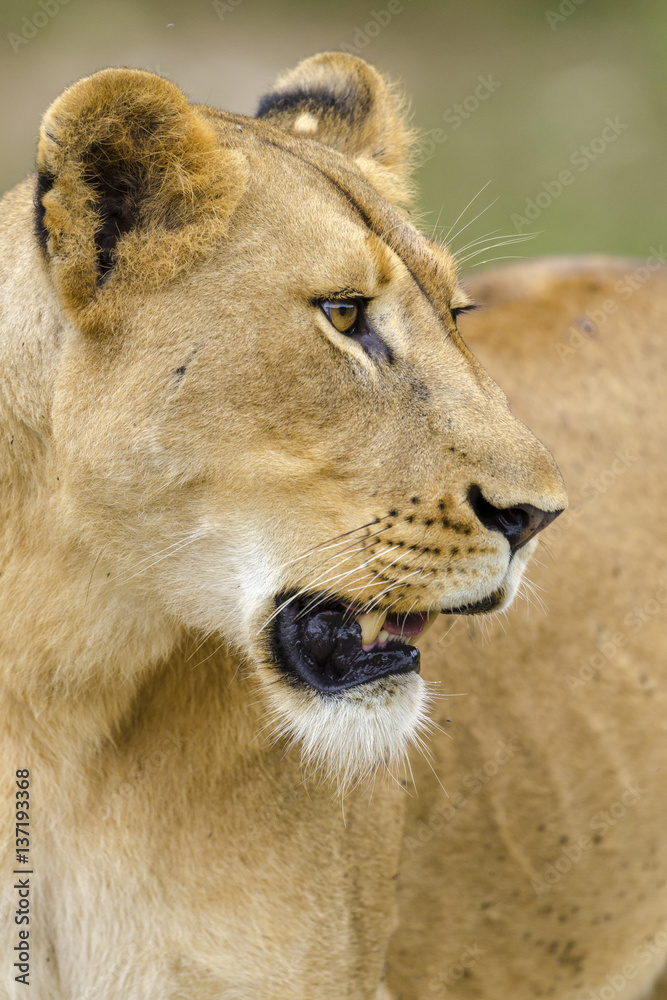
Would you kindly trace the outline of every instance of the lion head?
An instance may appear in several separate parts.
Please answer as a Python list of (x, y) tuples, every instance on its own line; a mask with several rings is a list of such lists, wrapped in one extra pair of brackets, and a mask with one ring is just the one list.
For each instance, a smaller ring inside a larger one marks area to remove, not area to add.
[(468, 350), (457, 332), (457, 316), (471, 305), (448, 250), (421, 233), (401, 206), (408, 201), (411, 135), (399, 97), (377, 72), (359, 59), (337, 53), (315, 56), (278, 80), (253, 119), (191, 104), (172, 83), (146, 72), (111, 69), (82, 80), (57, 99), (44, 118), (39, 145), (36, 211), (44, 280), (62, 311), (62, 332), (52, 388), (50, 482), (55, 522), (92, 560), (85, 615), (122, 607), (104, 638), (106, 664), (133, 638), (125, 674), (146, 670), (154, 650), (169, 647), (184, 630), (219, 635), (244, 669), (256, 669), (276, 727), (302, 745), (306, 759), (346, 779), (382, 762), (395, 762), (416, 735), (427, 703), (415, 642), (437, 615), (479, 614), (503, 608), (513, 599), (538, 533), (566, 504), (561, 478), (549, 453), (511, 413), (506, 398)]

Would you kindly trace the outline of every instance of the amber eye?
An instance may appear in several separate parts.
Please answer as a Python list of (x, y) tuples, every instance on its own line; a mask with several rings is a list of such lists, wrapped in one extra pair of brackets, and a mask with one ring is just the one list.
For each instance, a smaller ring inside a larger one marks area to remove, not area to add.
[(344, 334), (349, 334), (354, 332), (354, 328), (359, 316), (359, 307), (358, 303), (349, 300), (336, 302), (328, 301), (321, 303), (321, 307), (328, 319), (337, 331)]

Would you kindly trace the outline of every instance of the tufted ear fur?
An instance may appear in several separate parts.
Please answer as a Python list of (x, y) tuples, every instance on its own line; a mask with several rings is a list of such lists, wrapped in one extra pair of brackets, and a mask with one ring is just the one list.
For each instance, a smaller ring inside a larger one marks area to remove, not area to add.
[(76, 311), (80, 323), (96, 326), (106, 299), (107, 311), (115, 292), (125, 294), (133, 287), (152, 288), (170, 279), (217, 240), (247, 185), (247, 164), (243, 154), (225, 146), (214, 128), (176, 86), (158, 76), (138, 70), (109, 69), (79, 81), (56, 100), (44, 116), (38, 145), (36, 214), (38, 234), (50, 260), (53, 279), (65, 305)]
[(392, 202), (409, 202), (413, 193), (410, 177), (411, 149), (415, 135), (409, 126), (404, 102), (393, 85), (389, 84), (376, 70), (360, 58), (342, 53), (322, 53), (303, 61), (293, 70), (279, 76), (272, 90), (261, 99), (256, 115), (297, 134), (321, 141), (352, 157), (380, 192)]

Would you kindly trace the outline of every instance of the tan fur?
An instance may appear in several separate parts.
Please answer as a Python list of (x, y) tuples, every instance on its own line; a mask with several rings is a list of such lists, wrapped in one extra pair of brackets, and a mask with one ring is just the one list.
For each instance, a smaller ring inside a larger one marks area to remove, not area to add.
[[(394, 894), (407, 798), (397, 779), (404, 751), (418, 736), (429, 701), (425, 683), (416, 674), (396, 676), (331, 696), (291, 687), (270, 658), (268, 622), (280, 592), (327, 592), (349, 602), (384, 601), (397, 611), (452, 609), (492, 594), (510, 604), (535, 541), (509, 559), (506, 540), (477, 521), (466, 497), (473, 482), (497, 508), (526, 503), (554, 512), (567, 503), (552, 456), (509, 411), (506, 398), (461, 341), (449, 309), (468, 303), (447, 250), (427, 240), (391, 202), (407, 195), (410, 132), (391, 88), (362, 61), (334, 54), (316, 57), (279, 80), (269, 114), (255, 120), (190, 105), (171, 83), (138, 71), (108, 70), (70, 88), (45, 115), (38, 155), (46, 240), (42, 250), (33, 231), (34, 177), (5, 197), (0, 224), (3, 270), (2, 391), (0, 397), (3, 539), (0, 609), (4, 817), (12, 814), (14, 769), (31, 768), (33, 880), (32, 995), (39, 999), (377, 998), (388, 953), (400, 996), (422, 996), (449, 958), (446, 943), (469, 901), (495, 877), (484, 865), (487, 841), (466, 830), (466, 895), (440, 907), (453, 878), (442, 866), (447, 847), (404, 858), (397, 943), (387, 952), (396, 919)], [(525, 395), (537, 390), (546, 333), (559, 315), (557, 292), (541, 311), (501, 329), (513, 365), (506, 382)], [(316, 302), (348, 291), (367, 296), (369, 315), (394, 357), (380, 362), (331, 327)], [(14, 932), (11, 882), (1, 888), (4, 996), (23, 995), (7, 973)], [(476, 716), (474, 733), (490, 734), (515, 704), (512, 686)], [(542, 776), (528, 767), (512, 799), (548, 812)], [(570, 398), (550, 401), (549, 444), (557, 449)], [(493, 669), (467, 663), (465, 688), (493, 686)], [(445, 785), (453, 771), (463, 738), (440, 756)], [(566, 602), (584, 586), (567, 573), (562, 584)], [(426, 810), (439, 801), (426, 781), (420, 780)], [(3, 872), (11, 872), (15, 845), (6, 840)], [(382, 576), (399, 564), (390, 596)], [(603, 773), (617, 786), (613, 755)], [(544, 696), (554, 669), (544, 659)], [(292, 88), (306, 97), (279, 105)], [(120, 235), (108, 248), (110, 217)], [(375, 786), (351, 787), (368, 772)], [(522, 984), (518, 951), (512, 980)]]

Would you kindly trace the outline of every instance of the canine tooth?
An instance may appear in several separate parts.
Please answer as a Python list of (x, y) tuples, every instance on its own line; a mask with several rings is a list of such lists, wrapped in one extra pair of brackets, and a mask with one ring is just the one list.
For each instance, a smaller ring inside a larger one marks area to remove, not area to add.
[(361, 627), (361, 636), (363, 645), (370, 645), (375, 642), (381, 632), (386, 616), (386, 612), (377, 611), (375, 612), (361, 613), (355, 617)]
[(405, 640), (407, 642), (411, 645), (418, 646), (421, 639), (424, 635), (433, 625), (441, 613), (437, 611), (429, 613), (422, 630), (418, 635)]
[(428, 616), (421, 632), (416, 638), (421, 638), (433, 625), (440, 615), (440, 611), (434, 611), (430, 612)]

